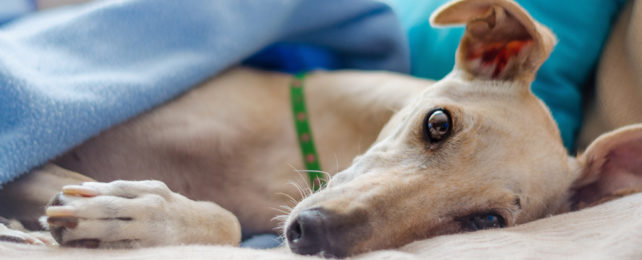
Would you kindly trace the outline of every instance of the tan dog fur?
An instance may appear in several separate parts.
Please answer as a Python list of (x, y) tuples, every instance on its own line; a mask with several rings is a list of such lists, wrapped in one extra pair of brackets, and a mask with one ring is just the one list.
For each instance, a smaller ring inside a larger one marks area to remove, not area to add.
[[(355, 159), (352, 165), (332, 178), (327, 187), (300, 202), (290, 215), (286, 227), (306, 228), (297, 223), (298, 215), (307, 210), (324, 211), (317, 217), (323, 219), (328, 246), (315, 250), (334, 256), (345, 256), (377, 249), (396, 247), (418, 239), (466, 231), (458, 219), (478, 213), (494, 212), (503, 217), (508, 227), (568, 210), (573, 199), (594, 201), (618, 190), (639, 191), (642, 186), (639, 163), (635, 163), (627, 175), (618, 170), (609, 183), (598, 187), (610, 186), (597, 193), (593, 188), (580, 194), (581, 198), (571, 198), (570, 188), (599, 181), (584, 176), (609, 176), (602, 163), (594, 161), (620, 149), (616, 140), (622, 138), (640, 146), (640, 125), (607, 136), (596, 145), (578, 160), (568, 157), (561, 143), (559, 132), (547, 108), (529, 89), (537, 70), (551, 52), (556, 39), (550, 31), (536, 22), (513, 1), (483, 1), (457, 1), (438, 10), (432, 18), (432, 24), (443, 25), (468, 22), (467, 30), (458, 49), (456, 66), (451, 74), (429, 87), (392, 117), (370, 149)], [(494, 73), (495, 64), (485, 65), (477, 59), (467, 59), (474, 48), (500, 41), (508, 42), (512, 40), (525, 40), (531, 42), (511, 59), (501, 73)], [(453, 131), (448, 140), (438, 143), (427, 142), (421, 130), (427, 114), (438, 107), (451, 112)], [(294, 251), (307, 252), (296, 245), (289, 244)], [(578, 178), (586, 181), (572, 185)]]
[[(59, 171), (70, 169), (100, 181), (153, 179), (162, 181), (174, 191), (196, 200), (213, 201), (234, 214), (242, 224), (245, 234), (275, 232), (276, 223), (273, 218), (282, 214), (282, 206), (295, 206), (293, 200), (300, 200), (303, 195), (299, 189), (308, 187), (306, 173), (295, 171), (303, 167), (295, 136), (289, 102), (289, 75), (264, 72), (246, 68), (237, 68), (211, 80), (174, 101), (107, 131), (81, 145), (55, 161), (62, 168), (49, 165), (46, 171), (38, 171), (26, 176), (48, 176), (52, 169)], [(385, 72), (366, 72), (346, 71), (333, 73), (317, 72), (306, 78), (306, 96), (310, 97), (308, 105), (313, 131), (323, 168), (333, 172), (348, 166), (353, 158), (368, 147), (391, 115), (414, 94), (433, 82)], [(37, 213), (32, 219), (42, 214), (42, 205), (60, 190), (62, 185), (55, 185), (49, 189), (39, 190), (33, 188), (46, 185), (36, 184), (25, 177), (0, 191), (10, 194), (15, 186), (24, 193), (39, 193), (42, 199), (32, 201), (32, 208), (19, 200), (6, 206), (7, 212), (26, 207)], [(239, 243), (240, 229), (231, 237), (211, 237), (209, 243)], [(216, 223), (201, 223), (194, 226), (200, 229), (218, 230), (222, 227)], [(186, 243), (169, 239), (167, 243)], [(27, 189), (23, 184), (34, 185)], [(66, 196), (69, 201), (75, 196)]]
[[(403, 245), (418, 239), (464, 231), (457, 219), (475, 213), (496, 211), (511, 226), (569, 210), (572, 203), (591, 203), (623, 189), (637, 190), (640, 182), (624, 187), (616, 181), (602, 187), (599, 198), (577, 198), (574, 194), (594, 194), (583, 188), (597, 185), (602, 178), (624, 180), (639, 179), (638, 165), (622, 174), (605, 175), (605, 159), (619, 149), (642, 141), (642, 126), (636, 126), (605, 136), (578, 160), (569, 157), (562, 145), (557, 127), (545, 105), (530, 92), (530, 84), (537, 70), (553, 48), (555, 37), (512, 1), (503, 0), (455, 1), (440, 10), (431, 18), (434, 24), (468, 23), (468, 30), (457, 53), (457, 64), (452, 73), (437, 83), (396, 74), (379, 72), (316, 72), (306, 79), (306, 93), (313, 131), (323, 168), (337, 173), (325, 189), (306, 198), (292, 183), (305, 188), (308, 184), (300, 171), (302, 165), (293, 127), (288, 94), (289, 76), (242, 68), (230, 70), (167, 104), (109, 130), (79, 146), (55, 161), (60, 166), (103, 182), (119, 179), (131, 180), (67, 186), (47, 213), (60, 242), (67, 245), (110, 247), (149, 246), (188, 243), (237, 244), (240, 238), (239, 222), (246, 234), (270, 231), (276, 226), (272, 219), (279, 214), (276, 208), (303, 199), (290, 214), (285, 227), (289, 227), (302, 211), (319, 207), (341, 216), (343, 223), (326, 223), (331, 227), (343, 224), (341, 237), (327, 238), (350, 242), (340, 249), (328, 248), (328, 255), (343, 256)], [(514, 38), (531, 40), (498, 74), (495, 68), (467, 58), (468, 51), (491, 41), (508, 41)], [(453, 122), (452, 134), (443, 143), (427, 143), (422, 135), (423, 119), (434, 108), (443, 108), (450, 112)], [(33, 192), (38, 186), (21, 186), (23, 191)], [(20, 203), (9, 203), (6, 208), (21, 207)], [(20, 180), (7, 186), (25, 185)], [(139, 181), (148, 178), (163, 182)], [(99, 237), (98, 242), (85, 240)]]

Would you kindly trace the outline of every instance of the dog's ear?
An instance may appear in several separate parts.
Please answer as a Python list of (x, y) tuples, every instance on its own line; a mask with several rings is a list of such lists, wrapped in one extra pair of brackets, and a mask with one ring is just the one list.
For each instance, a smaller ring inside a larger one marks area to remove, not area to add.
[(532, 19), (530, 15), (516, 3), (510, 0), (459, 0), (446, 4), (434, 12), (431, 17), (431, 25), (436, 26), (466, 24), (466, 31), (458, 47), (455, 71), (464, 71), (465, 75), (470, 79), (474, 78), (508, 80), (524, 80), (528, 82), (533, 80), (536, 72), (543, 62), (547, 59), (557, 40), (552, 32)]
[(621, 128), (605, 134), (596, 139), (577, 160), (580, 173), (572, 187), (572, 196), (571, 200), (574, 209), (579, 209), (629, 194), (642, 191), (642, 124), (638, 124)]

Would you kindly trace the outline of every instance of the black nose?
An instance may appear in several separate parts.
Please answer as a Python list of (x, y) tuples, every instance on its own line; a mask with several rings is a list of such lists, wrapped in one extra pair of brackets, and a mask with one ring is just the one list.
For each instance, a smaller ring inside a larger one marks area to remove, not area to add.
[(320, 207), (301, 211), (298, 215), (287, 228), (285, 233), (290, 249), (297, 254), (308, 255), (314, 255), (319, 254), (326, 257), (345, 257), (347, 252), (346, 248), (337, 243), (332, 238), (334, 231), (333, 224), (331, 218), (333, 214), (329, 214)]

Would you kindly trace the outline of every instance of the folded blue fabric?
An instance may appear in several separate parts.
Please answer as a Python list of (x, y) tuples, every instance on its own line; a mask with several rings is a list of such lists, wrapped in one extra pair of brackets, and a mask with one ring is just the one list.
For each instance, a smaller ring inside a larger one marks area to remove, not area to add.
[[(574, 143), (582, 118), (582, 87), (587, 85), (609, 31), (611, 23), (626, 0), (615, 0), (611, 1), (597, 0), (570, 1), (550, 0), (517, 0), (536, 20), (552, 29), (559, 41), (549, 59), (543, 64), (532, 86), (532, 91), (548, 105), (560, 129), (564, 144), (570, 152), (574, 154)], [(428, 20), (432, 12), (450, 0), (387, 0), (397, 12), (408, 36), (411, 52), (411, 73), (416, 76), (434, 79), (440, 79), (450, 71), (454, 65), (454, 55), (464, 28), (432, 28)]]
[(3, 0), (0, 6), (0, 24), (2, 24), (12, 20), (23, 15), (36, 10), (36, 5), (35, 0)]
[[(248, 57), (277, 43), (314, 46), (301, 52), (313, 52), (324, 57), (320, 65), (305, 62), (287, 70), (296, 70), (300, 67), (325, 67), (371, 69), (383, 69), (404, 72), (409, 71), (408, 48), (399, 23), (388, 5), (372, 0), (304, 0), (296, 1), (274, 0), (193, 0), (187, 1), (165, 0), (124, 0), (120, 1), (100, 1), (77, 7), (71, 7), (25, 16), (0, 27), (0, 185), (5, 183), (56, 156), (107, 128), (164, 102), (228, 67), (239, 64)], [(254, 56), (255, 60), (265, 63), (265, 59)]]

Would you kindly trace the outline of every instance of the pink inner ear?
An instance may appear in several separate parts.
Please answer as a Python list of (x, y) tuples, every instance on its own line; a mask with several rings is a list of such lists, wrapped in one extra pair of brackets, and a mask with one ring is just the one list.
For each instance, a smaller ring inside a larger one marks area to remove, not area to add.
[(478, 71), (487, 71), (492, 68), (492, 78), (496, 78), (503, 72), (511, 58), (519, 55), (523, 48), (533, 43), (533, 40), (514, 40), (510, 41), (505, 41), (480, 44), (475, 44), (467, 53), (466, 58), (469, 62), (473, 62), (478, 59), (482, 59), (479, 65)]
[(597, 181), (579, 189), (576, 194), (576, 200), (587, 204), (591, 204), (618, 194), (624, 194), (642, 191), (642, 140), (635, 140), (618, 146), (606, 154), (604, 164), (598, 169), (593, 169), (600, 171)]
[(602, 186), (606, 191), (618, 189), (635, 188), (642, 188), (642, 141), (635, 141), (618, 148), (607, 155), (607, 160), (602, 169), (607, 175), (608, 181), (604, 182)]

